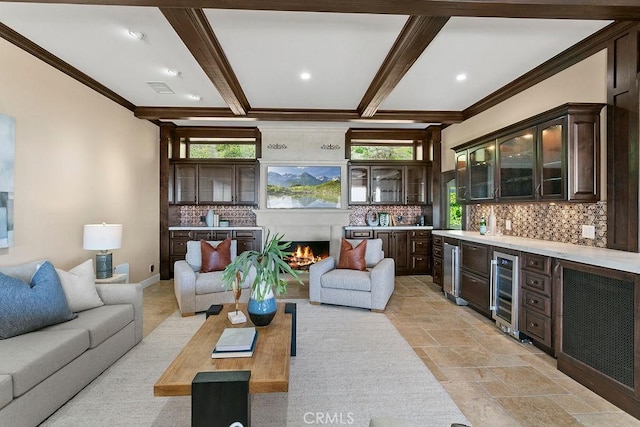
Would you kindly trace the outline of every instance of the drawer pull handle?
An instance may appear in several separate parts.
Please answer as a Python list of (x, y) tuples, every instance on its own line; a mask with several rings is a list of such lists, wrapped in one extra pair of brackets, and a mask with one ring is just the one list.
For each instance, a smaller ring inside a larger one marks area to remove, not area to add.
[(538, 324), (534, 322), (533, 322), (529, 325), (532, 327), (538, 327)]
[(535, 285), (539, 284), (540, 283), (536, 280), (532, 280), (531, 283)]
[(530, 262), (530, 266), (536, 266), (537, 264), (537, 262), (532, 260)]
[(531, 304), (538, 304), (538, 300), (534, 299), (532, 299), (528, 302)]

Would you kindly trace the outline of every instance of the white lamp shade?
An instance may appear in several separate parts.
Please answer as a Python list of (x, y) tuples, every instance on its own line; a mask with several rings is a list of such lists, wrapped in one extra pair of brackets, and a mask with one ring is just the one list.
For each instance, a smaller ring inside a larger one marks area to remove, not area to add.
[(84, 226), (83, 248), (86, 250), (104, 250), (117, 249), (121, 247), (122, 237), (122, 224), (109, 224), (103, 223), (101, 224), (88, 224)]

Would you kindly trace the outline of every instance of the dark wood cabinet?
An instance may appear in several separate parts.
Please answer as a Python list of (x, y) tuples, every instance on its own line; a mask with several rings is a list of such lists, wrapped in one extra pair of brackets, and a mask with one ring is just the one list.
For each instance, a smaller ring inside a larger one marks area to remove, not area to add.
[(432, 234), (431, 230), (411, 230), (409, 233), (410, 255), (410, 266), (411, 274), (432, 274), (431, 255), (431, 246)]
[(522, 252), (521, 259), (520, 275), (521, 279), (520, 292), (520, 321), (519, 328), (522, 333), (531, 339), (539, 347), (553, 355), (553, 337), (552, 330), (553, 322), (552, 297), (551, 258), (540, 255)]
[(382, 240), (382, 244), (385, 257), (393, 258), (395, 262), (395, 270), (397, 275), (402, 275), (409, 274), (411, 270), (409, 241), (409, 232), (405, 230), (376, 230), (374, 232), (374, 238), (378, 238)]
[(431, 178), (431, 162), (402, 162), (398, 161), (393, 163), (387, 162), (351, 162), (348, 169), (349, 177), (349, 204), (356, 205), (423, 205), (432, 203)]
[(185, 162), (176, 162), (172, 165), (173, 175), (169, 178), (172, 188), (169, 194), (171, 198), (169, 203), (178, 204), (192, 204), (209, 205), (213, 204), (232, 205), (258, 205), (258, 165), (255, 161), (238, 163), (234, 162)]
[(579, 104), (571, 103), (559, 107), (454, 148), (456, 152), (456, 169), (458, 202), (465, 203), (559, 200), (582, 202), (594, 202), (600, 199), (600, 114), (603, 104)]
[(467, 301), (470, 306), (487, 317), (491, 319), (490, 302), (490, 262), (491, 246), (464, 241), (460, 241), (460, 296)]
[(187, 242), (191, 240), (220, 241), (227, 238), (231, 238), (237, 241), (237, 252), (238, 254), (248, 250), (260, 250), (262, 243), (262, 230), (236, 230), (232, 229), (206, 230), (190, 229), (192, 230), (174, 230), (169, 232), (169, 264), (170, 273), (173, 275), (174, 263), (179, 260), (184, 260), (187, 250)]

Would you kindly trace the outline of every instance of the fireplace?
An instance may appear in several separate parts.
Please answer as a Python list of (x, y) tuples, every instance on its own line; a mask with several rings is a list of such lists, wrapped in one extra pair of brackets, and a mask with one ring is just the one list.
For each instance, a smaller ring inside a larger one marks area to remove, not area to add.
[(291, 252), (291, 255), (284, 260), (292, 267), (292, 269), (299, 271), (307, 271), (311, 265), (329, 256), (330, 245), (330, 241), (292, 241), (287, 250), (287, 252)]

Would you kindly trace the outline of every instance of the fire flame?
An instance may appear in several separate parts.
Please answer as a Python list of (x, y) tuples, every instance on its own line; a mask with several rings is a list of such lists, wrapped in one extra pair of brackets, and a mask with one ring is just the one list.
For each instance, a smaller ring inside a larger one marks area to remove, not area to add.
[(297, 269), (308, 269), (309, 266), (321, 260), (323, 257), (313, 255), (313, 252), (309, 246), (305, 246), (297, 245), (297, 249), (288, 257), (287, 262), (292, 268)]

